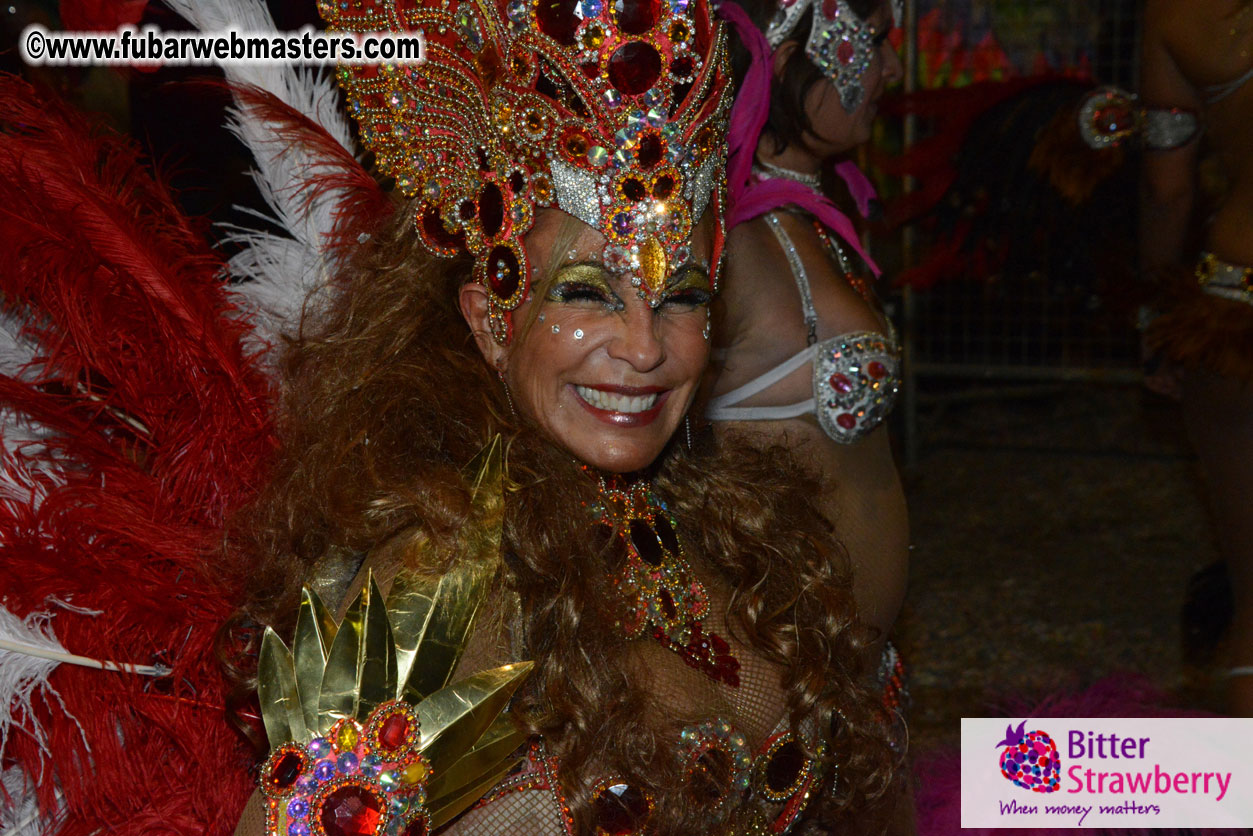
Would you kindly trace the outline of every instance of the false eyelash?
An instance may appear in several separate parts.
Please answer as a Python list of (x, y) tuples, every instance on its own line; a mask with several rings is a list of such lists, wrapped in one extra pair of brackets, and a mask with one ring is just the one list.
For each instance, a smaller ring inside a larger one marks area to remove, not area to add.
[(696, 307), (708, 304), (712, 299), (712, 295), (710, 292), (695, 288), (668, 295), (663, 298), (662, 304), (673, 304), (690, 305)]
[(552, 288), (548, 297), (553, 301), (565, 303), (580, 301), (588, 301), (603, 304), (614, 310), (621, 310), (624, 304), (615, 297), (607, 295), (604, 291), (585, 284), (562, 284)]

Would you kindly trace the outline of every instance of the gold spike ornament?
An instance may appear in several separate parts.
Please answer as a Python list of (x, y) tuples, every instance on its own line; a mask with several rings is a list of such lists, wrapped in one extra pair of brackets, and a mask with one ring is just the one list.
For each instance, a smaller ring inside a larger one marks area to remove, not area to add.
[(504, 714), (508, 701), (533, 667), (528, 661), (483, 671), (449, 684), (499, 561), (502, 474), (500, 442), (498, 438), (471, 464), (475, 475), (474, 509), (460, 537), (466, 551), (450, 572), (431, 584), (399, 579), (389, 608), (372, 577), (338, 624), (314, 591), (304, 590), (292, 649), (268, 628), (262, 642), (258, 692), (272, 753), (261, 771), (260, 787), (267, 804), (267, 833), (276, 836), (423, 836), (469, 807), (511, 768), (523, 739)]

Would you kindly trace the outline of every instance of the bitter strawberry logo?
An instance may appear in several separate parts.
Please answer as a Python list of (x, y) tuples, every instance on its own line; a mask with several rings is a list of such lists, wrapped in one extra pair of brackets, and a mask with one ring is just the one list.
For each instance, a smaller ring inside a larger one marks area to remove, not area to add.
[(1038, 730), (1024, 732), (1026, 724), (1025, 719), (1017, 729), (1007, 726), (1005, 739), (996, 745), (1004, 748), (1000, 755), (1000, 769), (1006, 779), (1019, 786), (1034, 792), (1051, 793), (1059, 790), (1060, 776), (1060, 760), (1056, 744), (1046, 732)]

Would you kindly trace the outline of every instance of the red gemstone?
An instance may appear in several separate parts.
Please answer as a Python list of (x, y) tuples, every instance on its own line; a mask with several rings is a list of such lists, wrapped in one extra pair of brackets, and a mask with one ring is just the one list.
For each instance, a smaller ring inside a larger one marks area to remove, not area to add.
[(837, 59), (843, 64), (849, 64), (853, 60), (854, 54), (854, 49), (852, 44), (846, 40), (841, 42), (837, 49)]
[(655, 567), (660, 565), (664, 557), (657, 534), (653, 527), (643, 520), (631, 520), (628, 527), (630, 539), (641, 559), (650, 565)]
[(372, 836), (376, 833), (380, 818), (382, 805), (380, 799), (369, 790), (361, 786), (349, 785), (332, 792), (322, 803), (319, 818), (323, 828), (327, 836)]
[(835, 373), (829, 379), (830, 385), (838, 392), (848, 394), (853, 388), (853, 383), (846, 375), (839, 373)]
[(648, 43), (633, 41), (625, 44), (617, 49), (610, 59), (608, 73), (611, 84), (621, 92), (630, 95), (640, 94), (649, 89), (659, 79), (661, 68), (661, 58), (656, 49)]
[(838, 424), (845, 429), (852, 430), (856, 425), (856, 417), (849, 413), (843, 413), (836, 417), (836, 420)]
[(493, 291), (499, 298), (506, 299), (511, 298), (516, 291), (521, 280), (521, 270), (516, 255), (508, 246), (498, 245), (491, 250), (488, 257), (488, 274), (489, 282)]
[(655, 198), (663, 200), (667, 198), (673, 193), (675, 185), (674, 179), (668, 175), (663, 175), (656, 180), (653, 187), (653, 194)]
[(387, 718), (380, 729), (378, 736), (379, 745), (384, 749), (391, 751), (397, 750), (404, 745), (409, 729), (409, 720), (405, 715), (397, 713)]
[(575, 13), (580, 4), (581, 0), (540, 0), (536, 10), (536, 18), (540, 30), (563, 45), (573, 45), (575, 41), (575, 32), (582, 19)]
[(790, 740), (778, 747), (767, 763), (765, 770), (766, 784), (772, 793), (781, 793), (793, 787), (801, 773), (806, 761), (806, 756), (800, 745), (794, 740)]
[(661, 159), (663, 152), (661, 140), (655, 133), (647, 133), (642, 136), (639, 144), (638, 157), (640, 165), (645, 169), (650, 169), (656, 166)]
[(522, 173), (518, 171), (513, 171), (509, 177), (509, 185), (511, 190), (514, 195), (520, 194), (523, 190), (525, 186), (525, 179)]
[(479, 215), (483, 233), (488, 238), (494, 237), (500, 230), (503, 223), (504, 213), (503, 196), (499, 187), (493, 182), (488, 182), (479, 193)]
[(673, 620), (677, 615), (677, 609), (670, 593), (666, 589), (661, 589), (658, 594), (662, 609), (667, 619)]
[(654, 518), (654, 528), (658, 537), (664, 548), (668, 550), (671, 554), (677, 556), (680, 552), (680, 547), (678, 539), (673, 527), (668, 519), (662, 516), (658, 516)]
[(642, 199), (646, 196), (647, 192), (644, 184), (635, 178), (629, 178), (622, 183), (622, 192), (629, 200), (638, 201)]
[(469, 200), (464, 200), (459, 206), (458, 213), (460, 218), (464, 221), (472, 219), (475, 215), (477, 210), (473, 201)]
[(402, 832), (401, 836), (428, 836), (429, 831), (427, 825), (427, 821), (425, 815), (421, 815), (411, 822)]
[(887, 369), (881, 362), (873, 361), (867, 365), (867, 371), (872, 378), (879, 379), (885, 377), (888, 373)]
[(649, 805), (647, 797), (643, 791), (624, 784), (616, 784), (600, 791), (593, 800), (593, 812), (595, 825), (608, 836), (630, 836), (641, 830), (649, 815)]
[(464, 233), (451, 234), (446, 230), (440, 217), (439, 211), (435, 206), (429, 205), (424, 209), (421, 220), (423, 229), (429, 239), (440, 246), (448, 248), (460, 248), (464, 242)]
[(270, 772), (269, 779), (271, 786), (277, 789), (285, 789), (293, 785), (303, 770), (304, 759), (298, 752), (290, 751), (285, 754), (275, 763)]
[(638, 35), (648, 32), (657, 22), (660, 17), (661, 9), (661, 0), (615, 0), (613, 6), (618, 26), (621, 31), (627, 34)]
[(688, 78), (693, 74), (695, 67), (694, 59), (690, 56), (684, 55), (675, 59), (671, 65), (671, 74), (675, 77), (684, 79)]

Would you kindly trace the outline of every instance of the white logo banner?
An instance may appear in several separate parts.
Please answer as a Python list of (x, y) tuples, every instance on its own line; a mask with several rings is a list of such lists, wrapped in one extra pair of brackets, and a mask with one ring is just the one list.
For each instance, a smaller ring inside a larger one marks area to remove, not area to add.
[(1156, 828), (1181, 827), (1222, 828), (1253, 827), (1253, 719), (1214, 718), (1094, 719), (1024, 717), (961, 719), (961, 824), (963, 828)]

